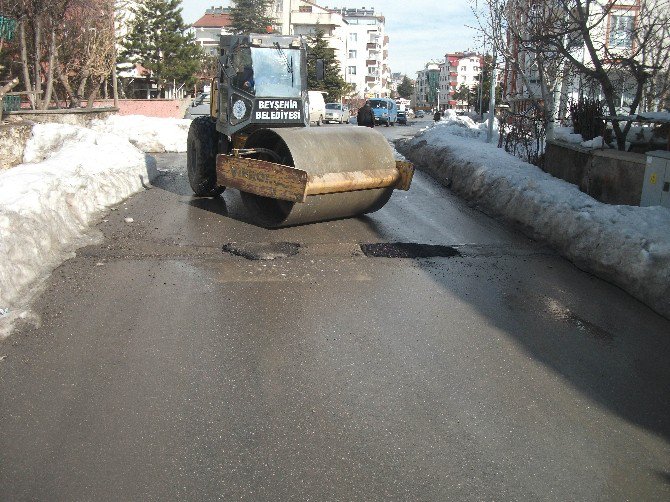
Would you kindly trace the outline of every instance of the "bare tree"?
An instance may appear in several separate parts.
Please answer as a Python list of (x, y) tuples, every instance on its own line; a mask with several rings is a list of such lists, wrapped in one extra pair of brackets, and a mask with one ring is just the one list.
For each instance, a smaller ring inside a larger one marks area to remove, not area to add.
[[(475, 1), (475, 6), (484, 6), (479, 16), (481, 29), (505, 58), (506, 63), (523, 82), (523, 89), (550, 118), (547, 125), (548, 138), (551, 134), (552, 119), (557, 108), (565, 108), (565, 98), (560, 98), (559, 85), (569, 83), (571, 70), (597, 85), (598, 96), (602, 98), (610, 115), (617, 116), (624, 104), (626, 114), (635, 115), (646, 93), (648, 100), (660, 101), (668, 92), (668, 64), (670, 60), (670, 0), (483, 0)], [(627, 121), (623, 129), (616, 119), (613, 125), (618, 147), (624, 150), (626, 136), (632, 123)], [(622, 96), (627, 89), (630, 93), (631, 99), (626, 102)]]
[[(667, 32), (670, 22), (670, 0), (615, 1), (611, 0), (554, 0), (551, 4), (561, 8), (562, 15), (554, 17), (555, 23), (545, 26), (544, 31), (533, 34), (528, 41), (539, 45), (547, 52), (553, 52), (562, 56), (580, 73), (597, 83), (609, 114), (616, 117), (624, 104), (626, 114), (634, 115), (638, 110), (645, 90), (663, 71), (667, 71), (667, 63), (670, 52), (670, 38), (658, 35)], [(625, 138), (632, 124), (629, 120), (622, 129), (619, 122), (614, 120), (613, 127), (619, 149), (625, 149)], [(631, 99), (626, 103), (621, 96), (623, 89), (616, 85), (617, 80), (630, 86)], [(665, 61), (666, 67), (658, 66)], [(544, 9), (545, 3), (539, 9)]]
[(556, 51), (548, 48), (541, 36), (564, 14), (551, 2), (543, 2), (539, 0), (472, 0), (473, 10), (478, 20), (480, 33), (485, 45), (492, 47), (493, 54), (505, 61), (505, 70), (510, 85), (504, 98), (508, 100), (519, 100), (531, 103), (545, 123), (547, 138), (553, 137), (554, 124), (560, 102), (560, 91), (568, 70), (565, 64), (565, 57)]
[(64, 29), (57, 55), (56, 71), (60, 82), (68, 97), (70, 107), (79, 107), (82, 100), (86, 99), (88, 107), (92, 107), (101, 85), (114, 69), (114, 52), (115, 46), (113, 22), (113, 3), (105, 0), (73, 0), (63, 22)]

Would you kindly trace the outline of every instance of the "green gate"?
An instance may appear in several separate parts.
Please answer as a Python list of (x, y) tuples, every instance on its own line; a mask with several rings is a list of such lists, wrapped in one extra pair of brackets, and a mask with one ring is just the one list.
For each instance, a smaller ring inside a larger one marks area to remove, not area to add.
[(7, 41), (11, 41), (15, 34), (17, 23), (15, 19), (7, 17), (0, 15), (0, 38)]

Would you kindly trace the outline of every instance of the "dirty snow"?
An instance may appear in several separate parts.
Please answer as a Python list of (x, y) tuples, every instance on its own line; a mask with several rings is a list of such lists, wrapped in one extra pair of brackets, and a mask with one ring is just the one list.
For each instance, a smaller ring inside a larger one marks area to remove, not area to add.
[(185, 151), (187, 130), (190, 121), (184, 120), (113, 116), (107, 120), (95, 122), (90, 128), (59, 124), (35, 124), (24, 154), (24, 163), (0, 173), (0, 308), (0, 338), (8, 334), (12, 322), (17, 318), (29, 315), (25, 309), (30, 299), (30, 293), (54, 268), (73, 255), (75, 249), (92, 241), (90, 229), (107, 209), (142, 189), (148, 183), (152, 162), (144, 152)]
[(659, 207), (641, 207), (610, 205), (599, 202), (580, 191), (576, 186), (556, 178), (529, 164), (482, 140), (481, 125), (469, 125), (471, 133), (461, 130), (468, 124), (461, 118), (446, 117), (441, 121), (424, 130), (406, 143), (399, 142), (397, 147), (410, 161), (427, 166), (446, 181), (454, 191), (509, 221), (519, 224), (535, 237), (547, 242), (577, 264), (618, 285), (666, 316), (670, 318), (670, 209)]
[(104, 120), (93, 121), (91, 127), (94, 131), (116, 135), (124, 138), (139, 149), (145, 152), (186, 152), (186, 139), (191, 120), (183, 119), (158, 118), (135, 115), (124, 116), (114, 115)]

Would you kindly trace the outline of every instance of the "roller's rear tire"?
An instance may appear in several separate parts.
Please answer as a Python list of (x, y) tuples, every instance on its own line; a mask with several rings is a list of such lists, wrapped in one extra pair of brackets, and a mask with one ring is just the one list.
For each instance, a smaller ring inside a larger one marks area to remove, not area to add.
[(226, 188), (216, 185), (216, 158), (218, 151), (219, 135), (216, 129), (215, 121), (208, 116), (194, 118), (189, 129), (187, 140), (187, 172), (190, 185), (195, 195), (202, 197), (214, 197), (220, 195)]

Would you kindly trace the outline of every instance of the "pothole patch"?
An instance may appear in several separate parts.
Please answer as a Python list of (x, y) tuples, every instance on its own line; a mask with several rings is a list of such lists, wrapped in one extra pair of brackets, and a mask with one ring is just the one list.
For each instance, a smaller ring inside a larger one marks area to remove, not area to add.
[(361, 244), (360, 247), (365, 256), (370, 257), (401, 258), (415, 258), (452, 257), (461, 256), (460, 252), (455, 248), (450, 246), (413, 243), (400, 243), (377, 243)]
[(300, 247), (300, 243), (282, 242), (275, 243), (228, 243), (223, 245), (222, 250), (227, 253), (245, 258), (249, 260), (274, 260), (280, 258), (285, 258), (296, 255), (299, 251)]

